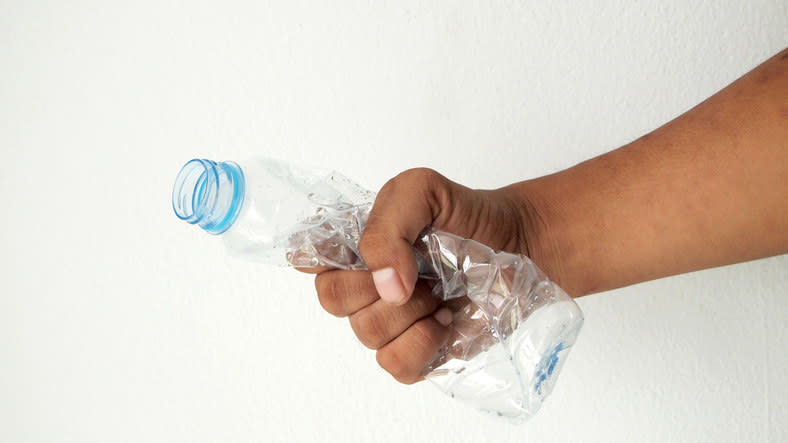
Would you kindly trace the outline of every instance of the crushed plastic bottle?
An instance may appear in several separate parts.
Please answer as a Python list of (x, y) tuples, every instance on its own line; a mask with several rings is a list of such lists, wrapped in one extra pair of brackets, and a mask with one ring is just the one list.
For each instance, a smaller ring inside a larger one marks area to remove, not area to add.
[[(446, 394), (488, 412), (520, 422), (536, 413), (551, 390), (583, 323), (583, 315), (576, 303), (525, 256), (495, 251), (481, 243), (430, 228), (422, 233), (414, 245), (420, 277), (434, 281), (433, 292), (454, 314), (449, 342), (424, 370), (425, 377)], [(375, 195), (338, 173), (304, 169), (271, 159), (255, 159), (243, 164), (196, 159), (187, 162), (177, 177), (172, 196), (173, 208), (178, 217), (213, 234), (221, 234), (231, 254), (256, 261), (305, 268), (321, 266), (355, 270), (366, 269), (357, 246)]]

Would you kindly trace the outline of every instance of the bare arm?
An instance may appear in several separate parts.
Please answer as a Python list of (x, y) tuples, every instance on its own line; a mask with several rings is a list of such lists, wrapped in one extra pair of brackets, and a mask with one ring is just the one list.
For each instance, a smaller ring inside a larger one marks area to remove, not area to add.
[(534, 212), (529, 215), (537, 235), (530, 236), (529, 249), (538, 263), (573, 295), (583, 295), (671, 275), (759, 258), (788, 252), (788, 50), (784, 50), (693, 109), (649, 134), (625, 146), (553, 175), (511, 186), (531, 201)]
[(377, 362), (402, 383), (418, 382), (423, 368), (448, 339), (452, 314), (431, 295), (429, 287), (418, 282), (417, 267), (411, 246), (422, 228), (431, 226), (485, 243), (494, 248), (528, 255), (574, 297), (680, 273), (788, 252), (788, 51), (783, 51), (712, 97), (671, 122), (628, 145), (555, 174), (488, 191), (472, 190), (427, 169), (408, 170), (389, 181), (379, 192), (358, 248), (371, 272), (333, 270), (320, 273), (316, 278), (317, 294), (324, 308), (335, 316), (348, 317), (356, 335), (366, 346), (377, 350)]

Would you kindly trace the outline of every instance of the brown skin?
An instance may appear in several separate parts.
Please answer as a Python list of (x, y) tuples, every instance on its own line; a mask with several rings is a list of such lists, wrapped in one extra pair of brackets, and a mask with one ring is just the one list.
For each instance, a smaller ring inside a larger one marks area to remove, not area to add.
[(371, 271), (393, 269), (393, 277), (361, 271), (321, 270), (315, 281), (320, 302), (327, 312), (350, 319), (351, 326), (362, 343), (377, 351), (377, 362), (403, 384), (421, 380), (421, 371), (448, 338), (448, 328), (437, 319), (446, 320), (438, 301), (430, 297), (427, 285), (418, 281), (416, 263), (410, 246), (424, 227), (431, 226), (485, 243), (496, 249), (528, 255), (570, 294), (579, 296), (682, 273), (786, 253), (788, 248), (788, 49), (783, 51), (683, 115), (634, 142), (563, 171), (496, 190), (473, 190), (452, 182), (429, 168), (409, 170), (393, 178), (380, 190), (358, 248)]

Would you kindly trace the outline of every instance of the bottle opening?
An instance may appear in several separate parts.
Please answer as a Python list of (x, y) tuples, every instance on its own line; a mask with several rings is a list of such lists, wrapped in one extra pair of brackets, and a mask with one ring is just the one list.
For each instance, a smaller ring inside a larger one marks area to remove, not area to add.
[(239, 214), (243, 201), (245, 190), (245, 182), (243, 173), (240, 167), (233, 162), (222, 162), (218, 163), (207, 159), (193, 159), (184, 165), (176, 178), (172, 196), (172, 205), (176, 215), (181, 219), (192, 224), (196, 224), (208, 232), (214, 234), (220, 234), (226, 231), (233, 223)]

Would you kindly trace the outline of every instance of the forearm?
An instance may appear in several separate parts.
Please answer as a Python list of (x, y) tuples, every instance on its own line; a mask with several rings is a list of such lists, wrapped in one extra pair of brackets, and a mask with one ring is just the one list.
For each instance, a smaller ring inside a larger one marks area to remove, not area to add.
[(577, 296), (615, 288), (666, 276), (788, 252), (788, 51), (784, 51), (678, 118), (626, 146), (559, 173), (511, 186), (531, 201), (529, 251), (540, 265), (572, 294)]

